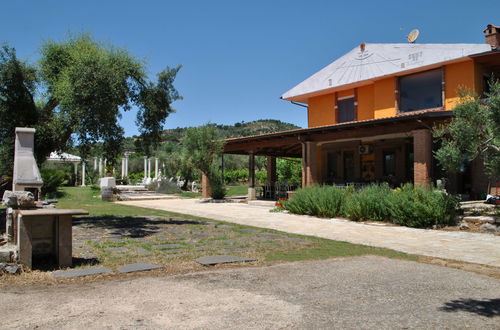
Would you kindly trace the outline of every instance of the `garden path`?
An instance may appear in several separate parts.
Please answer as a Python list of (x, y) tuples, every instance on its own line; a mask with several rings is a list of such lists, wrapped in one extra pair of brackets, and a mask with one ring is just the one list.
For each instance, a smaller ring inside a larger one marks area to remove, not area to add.
[(270, 207), (251, 205), (239, 203), (203, 203), (196, 199), (174, 199), (168, 200), (130, 201), (119, 203), (186, 214), (246, 225), (271, 229), (292, 233), (307, 235), (371, 246), (387, 248), (407, 253), (500, 267), (500, 236), (485, 234), (418, 229), (373, 223), (360, 223), (339, 219), (321, 219), (313, 217), (269, 212)]

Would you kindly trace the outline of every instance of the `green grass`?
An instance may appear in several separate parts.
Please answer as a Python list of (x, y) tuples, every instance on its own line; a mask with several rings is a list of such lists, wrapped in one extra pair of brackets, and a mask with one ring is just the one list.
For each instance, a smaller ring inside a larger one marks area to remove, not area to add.
[(238, 185), (234, 186), (226, 186), (227, 190), (226, 196), (248, 195), (248, 186), (246, 185)]

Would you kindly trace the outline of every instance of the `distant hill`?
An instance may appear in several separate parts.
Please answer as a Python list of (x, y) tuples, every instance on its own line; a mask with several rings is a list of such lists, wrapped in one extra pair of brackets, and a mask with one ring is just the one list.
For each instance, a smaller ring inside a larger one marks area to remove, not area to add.
[[(226, 138), (244, 136), (257, 135), (267, 133), (287, 130), (300, 128), (300, 127), (290, 123), (283, 122), (279, 120), (264, 119), (248, 122), (238, 122), (233, 125), (226, 125), (212, 124), (218, 131), (221, 138)], [(187, 127), (179, 127), (174, 129), (168, 129), (164, 131), (163, 136), (164, 143), (169, 144), (171, 147), (167, 149), (173, 150), (177, 149), (181, 138)], [(127, 150), (134, 150), (134, 141), (138, 138), (134, 136), (135, 137), (126, 138), (124, 142), (125, 148)]]

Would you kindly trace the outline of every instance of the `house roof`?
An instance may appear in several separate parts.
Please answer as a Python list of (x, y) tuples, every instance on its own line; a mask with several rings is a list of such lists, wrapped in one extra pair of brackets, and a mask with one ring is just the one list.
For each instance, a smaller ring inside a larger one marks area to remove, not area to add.
[(413, 44), (409, 43), (399, 44), (378, 44), (364, 43), (357, 47), (305, 80), (282, 95), (282, 99), (289, 100), (299, 96), (325, 90), (338, 88), (342, 86), (383, 77), (441, 63), (460, 59), (470, 55), (490, 51), (492, 47), (488, 44)]

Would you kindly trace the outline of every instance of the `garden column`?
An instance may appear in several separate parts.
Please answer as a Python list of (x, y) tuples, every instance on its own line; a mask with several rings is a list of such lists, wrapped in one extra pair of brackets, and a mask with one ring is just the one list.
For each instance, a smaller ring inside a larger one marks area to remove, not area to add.
[(93, 167), (94, 171), (97, 171), (98, 168), (97, 163), (97, 157), (94, 157), (94, 166)]
[(126, 158), (122, 157), (121, 162), (121, 179), (124, 179), (125, 167), (125, 159)]
[(99, 160), (99, 169), (98, 167), (99, 173), (99, 177), (102, 177), (103, 168), (102, 161), (102, 157), (100, 157)]
[(147, 178), (150, 178), (151, 176), (151, 160), (152, 159), (148, 158), (148, 162), (147, 173)]
[(267, 156), (267, 163), (266, 167), (267, 173), (267, 184), (273, 184), (277, 181), (276, 164), (276, 157), (272, 156)]
[(144, 183), (147, 177), (147, 156), (144, 156), (144, 177), (143, 181)]
[(78, 186), (78, 163), (76, 162), (74, 162), (74, 170), (75, 180), (74, 185), (77, 186)]
[(128, 177), (128, 165), (129, 159), (128, 154), (125, 154), (125, 171), (124, 176), (127, 177)]
[(431, 183), (432, 165), (432, 137), (430, 129), (412, 130), (413, 139), (414, 159), (414, 185), (426, 185)]
[(107, 175), (107, 160), (108, 159), (104, 158), (103, 163), (103, 169), (104, 173), (102, 174)]
[(255, 156), (253, 152), (252, 151), (249, 155), (249, 179), (248, 196), (248, 200), (254, 200), (256, 199), (255, 180)]
[(210, 182), (208, 177), (206, 174), (202, 173), (201, 184), (202, 188), (202, 198), (210, 198), (211, 194)]
[(155, 158), (155, 178), (157, 181), (158, 177), (158, 165), (159, 159), (157, 158)]
[(82, 182), (81, 186), (83, 187), (85, 186), (85, 182), (86, 168), (86, 164), (84, 160), (82, 162)]

